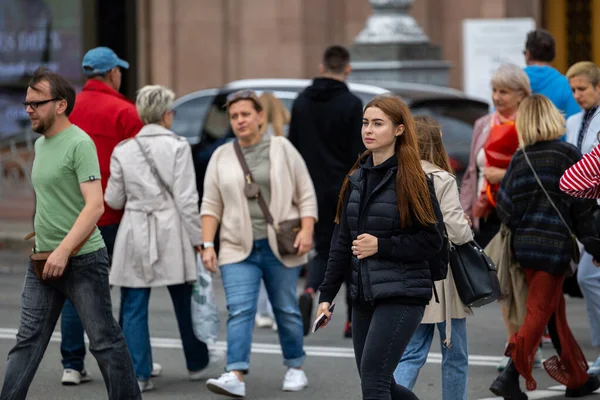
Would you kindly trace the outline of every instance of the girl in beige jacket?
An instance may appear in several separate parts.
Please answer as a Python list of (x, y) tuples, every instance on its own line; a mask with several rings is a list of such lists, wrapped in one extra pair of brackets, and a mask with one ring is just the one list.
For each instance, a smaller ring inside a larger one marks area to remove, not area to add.
[[(472, 315), (472, 311), (462, 303), (457, 293), (451, 270), (449, 267), (447, 279), (435, 282), (437, 292), (439, 296), (439, 304), (433, 298), (426, 308), (422, 322), (410, 341), (394, 374), (396, 382), (412, 390), (416, 382), (420, 369), (426, 361), (433, 338), (436, 325), (438, 329), (442, 346), (442, 400), (467, 400), (468, 353), (466, 323), (466, 316)], [(437, 197), (444, 219), (449, 241), (457, 245), (465, 244), (473, 239), (471, 227), (460, 204), (457, 184), (452, 172), (447, 154), (443, 146), (440, 125), (431, 117), (417, 116), (415, 119), (423, 170), (433, 180)]]
[[(231, 94), (227, 101), (227, 114), (236, 139), (219, 147), (212, 156), (206, 172), (201, 210), (203, 242), (202, 259), (207, 268), (213, 270), (219, 265), (229, 314), (227, 325), (227, 365), (221, 377), (207, 380), (208, 389), (216, 393), (236, 397), (244, 397), (246, 392), (243, 376), (248, 372), (253, 328), (261, 280), (264, 282), (276, 321), (285, 365), (288, 369), (282, 387), (283, 391), (299, 391), (307, 386), (307, 377), (301, 368), (305, 357), (303, 346), (303, 325), (296, 297), (296, 289), (301, 265), (306, 263), (307, 254), (312, 247), (313, 229), (318, 214), (315, 191), (304, 160), (290, 142), (284, 136), (261, 135), (260, 127), (264, 122), (263, 108), (253, 91), (245, 90)], [(283, 256), (278, 251), (276, 227), (281, 221), (301, 219), (301, 226), (295, 237), (295, 254)], [(248, 198), (244, 191), (247, 181), (234, 147), (238, 145), (251, 173), (252, 181), (260, 187), (260, 196), (264, 198), (274, 222), (270, 224), (263, 213), (257, 197)], [(218, 258), (214, 247), (214, 238), (220, 224), (220, 246)]]

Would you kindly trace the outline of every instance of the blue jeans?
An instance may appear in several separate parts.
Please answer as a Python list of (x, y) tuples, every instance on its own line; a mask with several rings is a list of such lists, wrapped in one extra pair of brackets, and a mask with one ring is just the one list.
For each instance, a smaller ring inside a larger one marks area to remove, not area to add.
[(90, 340), (90, 351), (96, 359), (105, 382), (109, 400), (134, 399), (141, 399), (139, 388), (135, 378), (132, 362), (122, 331), (113, 316), (108, 276), (109, 265), (106, 248), (97, 251), (72, 258), (62, 277), (55, 281), (40, 281), (36, 276), (31, 263), (27, 269), (21, 300), (21, 316), (16, 345), (10, 350), (0, 400), (20, 400), (26, 398), (28, 390), (46, 350), (66, 298), (70, 300), (78, 311)]
[[(151, 292), (151, 288), (128, 288), (122, 287), (121, 296), (123, 330), (133, 362), (135, 373), (138, 380), (143, 381), (150, 379), (152, 368), (152, 356), (148, 323), (148, 306)], [(187, 368), (190, 372), (196, 372), (206, 368), (209, 362), (208, 348), (205, 343), (197, 339), (194, 333), (191, 316), (191, 304), (193, 285), (189, 284), (178, 284), (167, 287), (172, 300), (181, 337)]]
[(589, 320), (592, 345), (597, 347), (600, 346), (600, 269), (593, 264), (593, 258), (588, 252), (583, 252), (577, 273), (577, 279), (585, 300)]
[[(466, 318), (461, 319), (452, 319), (452, 330), (451, 347), (447, 348), (442, 345), (442, 400), (467, 400), (468, 362), (468, 349), (466, 323)], [(415, 384), (421, 368), (425, 363), (432, 343), (436, 325), (440, 335), (440, 344), (445, 340), (446, 321), (437, 324), (421, 324), (411, 339), (394, 373), (395, 382), (412, 390)]]
[[(86, 352), (84, 337), (84, 329), (80, 318), (73, 304), (67, 299), (63, 307), (61, 322), (61, 346), (62, 364), (64, 369), (73, 369), (80, 372), (84, 369), (84, 360)], [(118, 230), (119, 224), (110, 225), (99, 228), (105, 242), (109, 258), (109, 267), (112, 261), (112, 255)], [(119, 325), (121, 325), (121, 318), (119, 318)]]
[(278, 332), (284, 359), (284, 365), (293, 368), (298, 368), (303, 364), (305, 357), (303, 346), (303, 325), (296, 297), (296, 287), (299, 276), (300, 267), (286, 268), (275, 256), (269, 246), (267, 239), (255, 241), (252, 252), (247, 259), (239, 263), (221, 265), (221, 272), (229, 315), (227, 325), (227, 371), (241, 371), (248, 373), (253, 330), (261, 279), (263, 279), (278, 327)]

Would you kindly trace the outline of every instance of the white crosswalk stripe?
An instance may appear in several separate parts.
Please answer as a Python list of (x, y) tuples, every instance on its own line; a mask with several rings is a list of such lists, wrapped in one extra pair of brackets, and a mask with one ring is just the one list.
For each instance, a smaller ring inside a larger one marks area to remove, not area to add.
[[(565, 385), (559, 385), (557, 386), (552, 386), (545, 390), (538, 390), (526, 392), (529, 400), (538, 399), (548, 399), (560, 397), (563, 397), (566, 389)], [(503, 400), (503, 397), (487, 397), (479, 399), (477, 400)], [(600, 389), (594, 392), (595, 394), (600, 394)]]
[[(350, 347), (335, 347), (313, 346), (305, 346), (304, 349), (308, 356), (319, 357), (346, 358), (354, 359), (354, 350)], [(476, 366), (481, 366), (496, 367), (498, 363), (502, 358), (497, 356), (471, 355), (469, 358), (469, 365)], [(253, 343), (251, 350), (253, 354), (268, 354), (281, 355), (281, 347), (277, 344)], [(151, 340), (151, 344), (154, 348), (177, 349), (182, 349), (181, 340), (172, 338), (153, 338)], [(10, 328), (0, 328), (0, 339), (14, 339), (18, 330)], [(441, 364), (441, 353), (435, 353), (433, 352), (428, 355), (427, 363), (434, 364)], [(219, 341), (208, 347), (218, 351), (226, 351), (226, 342)], [(56, 332), (51, 336), (51, 342), (60, 342), (61, 338), (60, 333)]]
[[(320, 357), (347, 358), (354, 358), (354, 350), (350, 347), (304, 346), (306, 355)], [(559, 385), (543, 390), (538, 390), (527, 392), (527, 395), (530, 400), (541, 399), (549, 399), (564, 396), (565, 387)], [(503, 357), (501, 356), (477, 355), (469, 355), (469, 366), (481, 366), (496, 367)], [(182, 349), (181, 340), (172, 338), (151, 338), (151, 344), (153, 348), (174, 349)], [(253, 343), (251, 351), (256, 354), (268, 354), (281, 355), (281, 349), (278, 344)], [(0, 339), (15, 340), (17, 332), (17, 330), (12, 328), (0, 328)], [(441, 353), (430, 352), (426, 363), (435, 364), (441, 364)], [(209, 347), (213, 350), (220, 352), (226, 351), (226, 342), (219, 341)], [(59, 343), (62, 337), (59, 332), (54, 332), (51, 338), (51, 342)], [(503, 400), (503, 397), (487, 397), (476, 400)], [(600, 390), (594, 392), (600, 394)]]

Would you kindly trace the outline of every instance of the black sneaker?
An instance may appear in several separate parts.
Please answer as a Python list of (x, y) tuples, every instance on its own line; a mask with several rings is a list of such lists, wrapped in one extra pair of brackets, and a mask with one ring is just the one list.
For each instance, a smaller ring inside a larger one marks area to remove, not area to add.
[(582, 397), (593, 393), (600, 388), (600, 379), (595, 375), (589, 375), (589, 377), (585, 384), (578, 388), (574, 389), (566, 389), (565, 397), (570, 398)]
[(305, 337), (309, 334), (311, 327), (311, 322), (313, 303), (313, 299), (310, 293), (304, 292), (299, 298), (299, 306), (300, 312), (302, 316), (303, 326), (303, 331)]

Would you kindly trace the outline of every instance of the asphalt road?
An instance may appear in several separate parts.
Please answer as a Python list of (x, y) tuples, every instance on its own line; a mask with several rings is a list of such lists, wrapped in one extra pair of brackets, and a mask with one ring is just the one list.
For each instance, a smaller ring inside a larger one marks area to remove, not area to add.
[[(308, 356), (304, 367), (309, 380), (309, 387), (300, 393), (283, 393), (281, 389), (285, 368), (282, 363), (277, 334), (269, 329), (255, 329), (250, 373), (247, 377), (247, 398), (268, 400), (283, 399), (361, 400), (359, 381), (354, 361), (351, 340), (343, 338), (342, 333), (345, 316), (344, 296), (339, 296), (337, 313), (328, 327), (306, 338), (305, 347)], [(188, 380), (171, 301), (166, 289), (155, 289), (152, 294), (150, 308), (150, 328), (153, 339), (153, 360), (162, 364), (165, 373), (154, 381), (157, 390), (143, 394), (144, 399), (224, 399), (206, 390), (204, 381), (192, 382)], [(475, 310), (475, 316), (468, 319), (470, 361), (468, 399), (496, 399), (487, 389), (497, 374), (496, 366), (501, 357), (506, 339), (499, 307), (495, 304)], [(106, 399), (106, 391), (97, 365), (91, 354), (86, 357), (86, 365), (93, 377), (93, 381), (76, 387), (63, 387), (60, 382), (62, 372), (59, 349), (60, 331), (58, 326), (31, 387), (28, 398), (33, 400), (72, 399)], [(24, 270), (16, 265), (23, 255), (0, 250), (0, 368), (0, 384), (3, 380), (6, 355), (13, 345), (20, 314), (20, 299)], [(423, 400), (441, 400), (440, 347), (437, 335), (428, 362), (422, 369), (414, 392)], [(583, 300), (567, 298), (569, 322), (588, 360), (595, 360), (598, 350), (591, 347), (587, 317)], [(564, 399), (564, 391), (541, 370), (535, 370), (534, 374), (539, 390), (528, 393), (530, 399)], [(225, 335), (224, 322), (226, 318), (222, 286), (217, 278), (216, 286), (223, 324), (221, 339), (215, 346), (216, 351), (225, 351)], [(217, 377), (223, 372), (224, 358), (209, 367), (206, 378)], [(119, 299), (119, 291), (113, 287), (113, 307), (116, 316)], [(554, 354), (550, 346), (544, 349), (544, 357)], [(600, 400), (600, 393), (587, 398)]]

